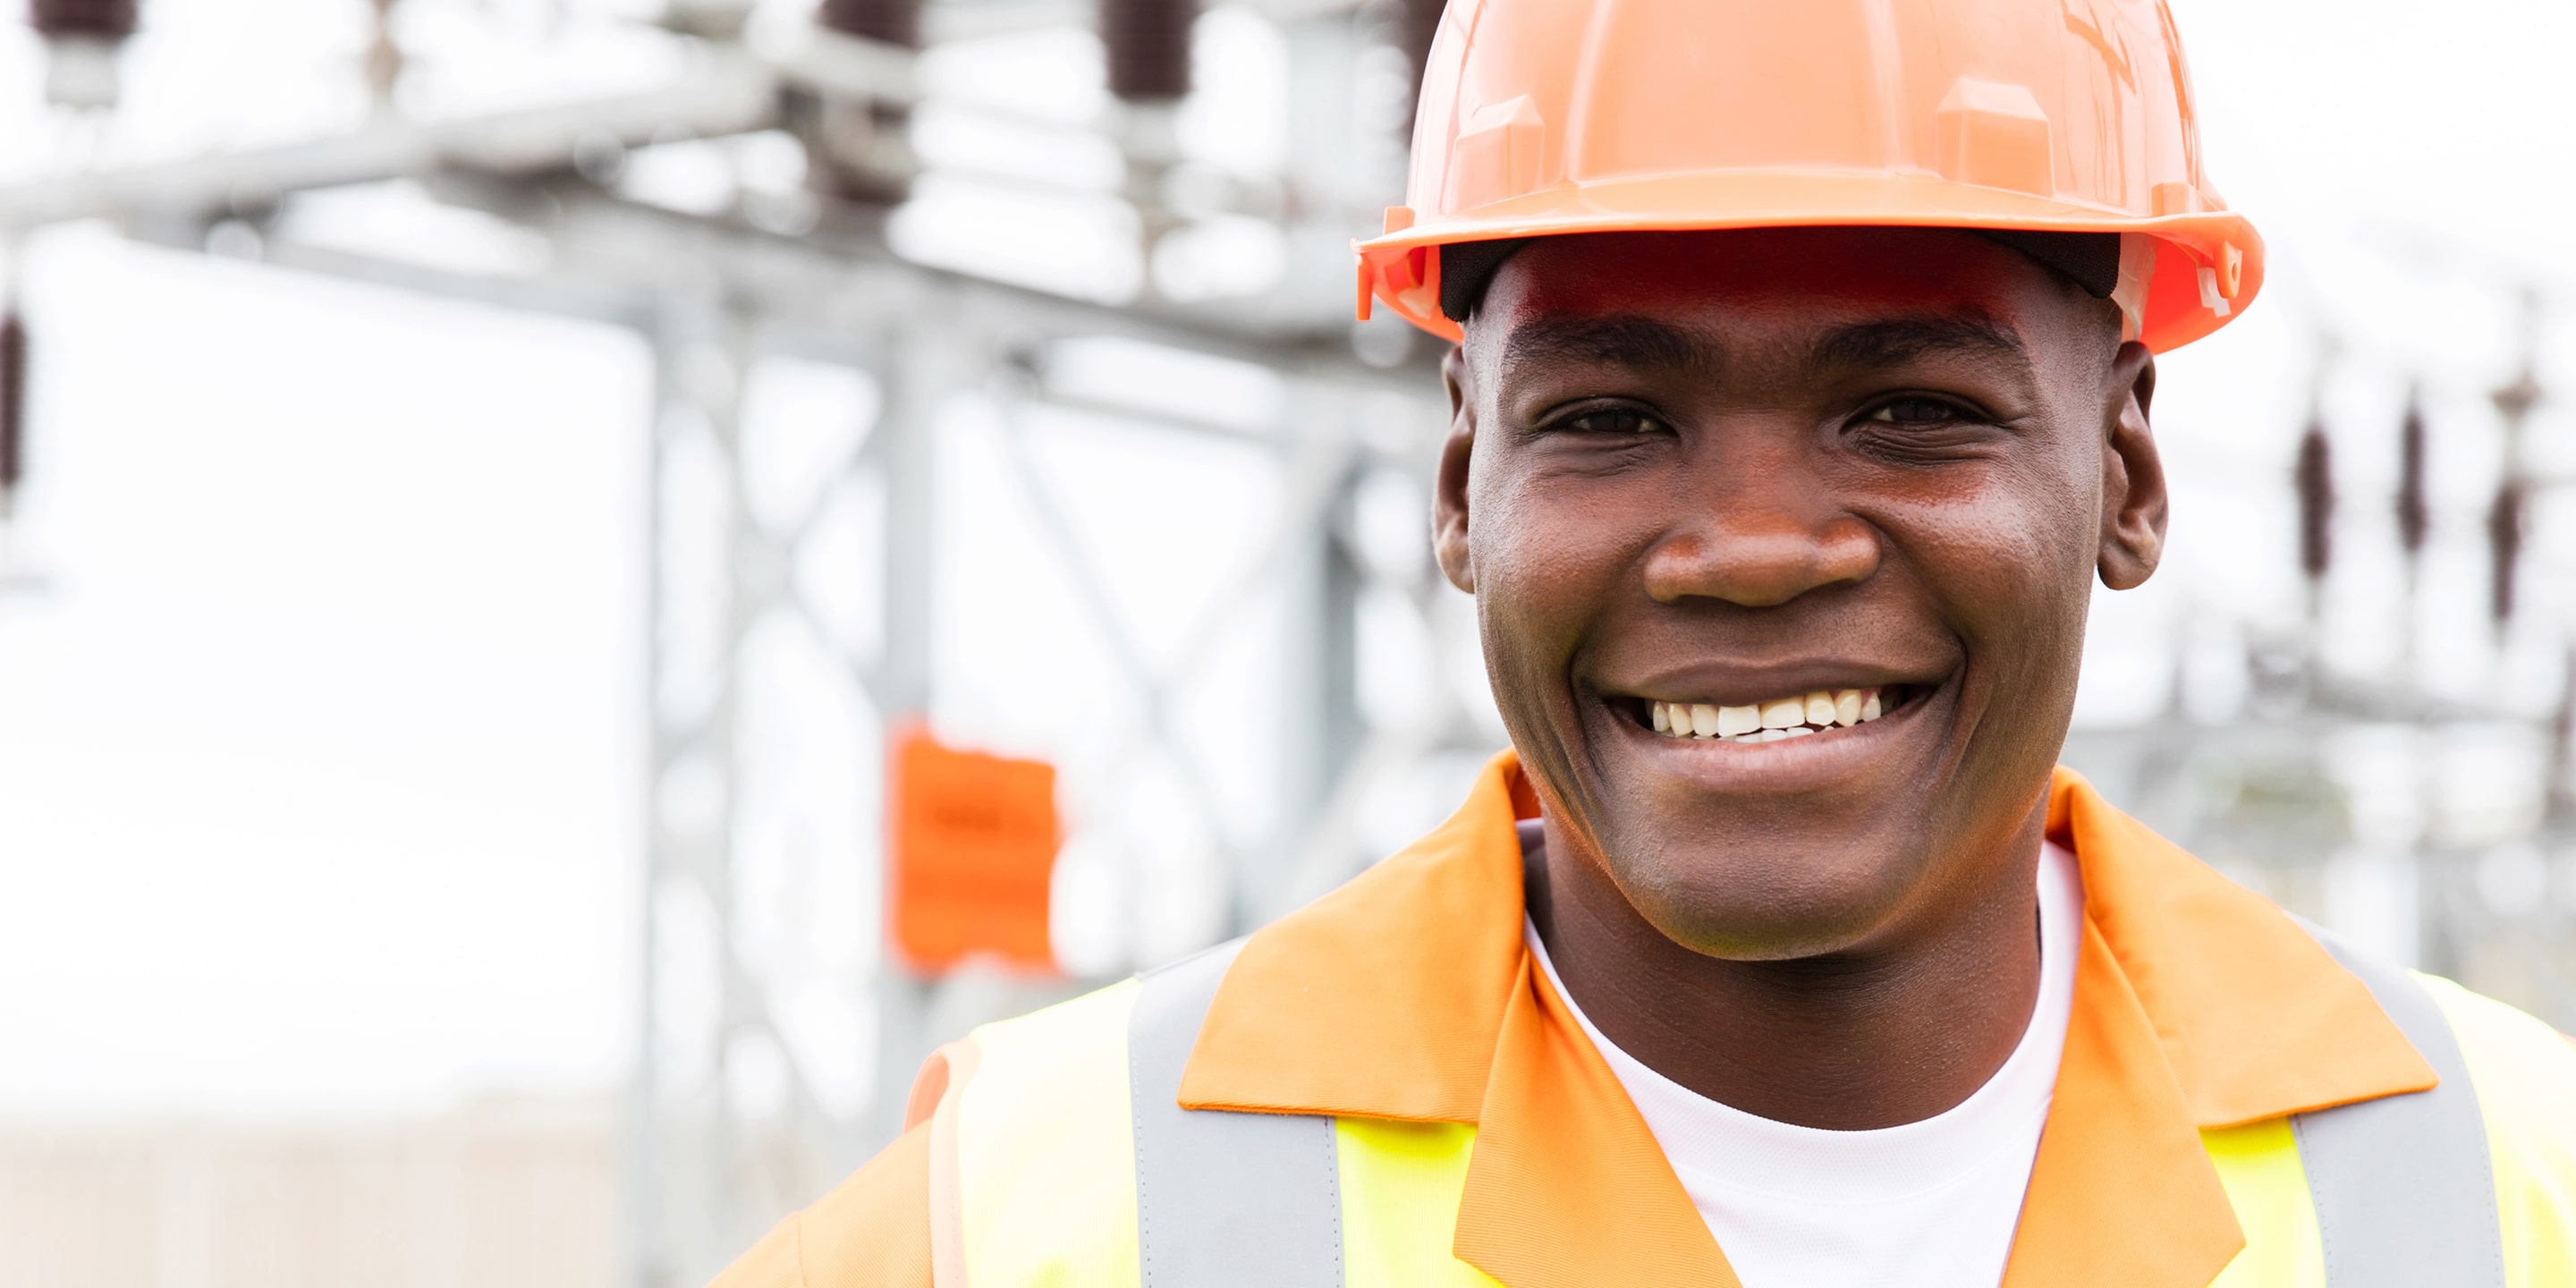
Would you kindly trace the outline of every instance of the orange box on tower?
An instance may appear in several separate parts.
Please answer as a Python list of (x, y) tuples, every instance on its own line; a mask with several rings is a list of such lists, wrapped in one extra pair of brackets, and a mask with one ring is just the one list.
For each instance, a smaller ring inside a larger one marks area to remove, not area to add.
[(937, 973), (978, 955), (993, 957), (1012, 967), (1053, 971), (1049, 935), (1049, 898), (1053, 864), (1062, 839), (1051, 764), (947, 748), (925, 728), (916, 724), (897, 734), (891, 750), (889, 888), (891, 929), (899, 952), (916, 970)]

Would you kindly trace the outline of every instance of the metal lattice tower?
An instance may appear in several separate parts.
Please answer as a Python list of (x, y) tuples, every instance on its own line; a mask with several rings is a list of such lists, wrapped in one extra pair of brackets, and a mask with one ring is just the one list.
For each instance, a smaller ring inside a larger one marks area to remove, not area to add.
[[(1387, 787), (1427, 773), (1460, 778), (1500, 741), (1474, 672), (1472, 608), (1431, 574), (1422, 546), (1430, 470), (1446, 420), (1428, 354), (1400, 329), (1348, 322), (1346, 246), (1392, 197), (1403, 144), (1368, 69), (1387, 24), (1342, 5), (1289, 5), (1276, 17), (1290, 58), (1288, 198), (1239, 183), (1229, 190), (1281, 225), (1292, 267), (1271, 294), (1198, 305), (1080, 303), (917, 266), (888, 249), (888, 207), (911, 189), (915, 50), (951, 30), (1006, 30), (1018, 11), (963, 3), (832, 0), (806, 40), (760, 54), (738, 41), (747, 7), (695, 0), (670, 16), (699, 46), (685, 82), (641, 96), (430, 125), (403, 118), (394, 88), (407, 66), (382, 4), (366, 61), (376, 113), (353, 134), (0, 190), (0, 235), (101, 215), (144, 239), (195, 249), (216, 242), (276, 265), (610, 323), (647, 338), (657, 370), (646, 529), (651, 546), (644, 983), (627, 1159), (629, 1259), (635, 1284), (701, 1283), (785, 1211), (811, 1200), (895, 1134), (912, 1072), (936, 1042), (1103, 979), (1024, 979), (975, 968), (924, 979), (889, 961), (882, 935), (882, 754), (890, 732), (939, 713), (960, 643), (942, 625), (961, 516), (942, 512), (971, 444), (985, 505), (1031, 532), (1044, 578), (1102, 664), (1089, 685), (1103, 729), (1061, 752), (1076, 844), (1128, 848), (1106, 866), (1131, 926), (1087, 967), (1115, 975), (1255, 926), (1337, 883), (1384, 847)], [(1098, 499), (1069, 488), (1052, 462), (1067, 442), (1104, 432), (1223, 454), (1250, 489), (1224, 537), (1242, 555), (1171, 639), (1145, 628), (1087, 528)], [(542, 270), (477, 275), (306, 241), (295, 215), (303, 194), (399, 177), (439, 204), (501, 219), (546, 239)], [(1194, 217), (1161, 208), (1197, 5), (1106, 0), (1098, 17), (1121, 117), (1102, 124), (1124, 150), (1148, 247)], [(709, 147), (784, 129), (808, 157), (808, 190), (680, 212), (620, 192), (627, 159), (670, 142)], [(1257, 422), (1075, 386), (1081, 352), (1103, 345), (1263, 374), (1277, 405)], [(1266, 695), (1280, 713), (1261, 801), (1218, 779), (1195, 721), (1210, 692)], [(1158, 808), (1195, 846), (1155, 851), (1121, 784), (1145, 778), (1169, 787)], [(807, 422), (780, 438), (781, 382)], [(1412, 668), (1372, 676), (1389, 637)], [(1154, 906), (1189, 905), (1153, 935)], [(1221, 675), (1248, 648), (1256, 671)]]
[[(1160, 298), (1150, 279), (1129, 303), (1086, 303), (927, 267), (894, 254), (888, 228), (919, 175), (908, 132), (923, 99), (916, 51), (1060, 12), (1001, 0), (828, 0), (807, 39), (763, 51), (741, 40), (748, 3), (682, 0), (665, 21), (690, 37), (687, 78), (640, 95), (430, 124), (395, 111), (404, 61), (385, 24), (370, 58), (380, 110), (347, 132), (307, 142), (0, 188), (0, 246), (41, 225), (100, 216), (161, 245), (250, 247), (271, 265), (618, 325), (645, 338), (656, 359), (650, 478), (636, 503), (652, 575), (645, 785), (644, 980), (626, 1162), (631, 1283), (694, 1285), (893, 1136), (922, 1056), (967, 1029), (1259, 924), (1330, 888), (1421, 822), (1389, 804), (1409, 782), (1445, 790), (1501, 741), (1477, 668), (1472, 604), (1439, 581), (1421, 548), (1431, 469), (1446, 417), (1429, 351), (1398, 323), (1350, 324), (1348, 246), (1398, 194), (1413, 85), (1441, 8), (1418, 0), (1261, 3), (1286, 48), (1290, 130), (1283, 174), (1220, 184), (1221, 205), (1276, 225), (1290, 268), (1269, 292), (1202, 304)], [(891, 731), (962, 706), (976, 656), (954, 627), (955, 596), (1002, 593), (951, 576), (986, 518), (1022, 532), (1022, 574), (1064, 607), (1045, 644), (1092, 659), (1080, 697), (1099, 725), (1055, 748), (1077, 845), (1099, 849), (1128, 929), (1077, 978), (1034, 980), (973, 967), (931, 980), (888, 961), (882, 928), (882, 752)], [(2490, 720), (2493, 712), (2370, 708), (2317, 664), (2316, 614), (2305, 642), (2248, 644), (2257, 717), (2220, 729), (2169, 716), (2069, 748), (2119, 798), (2214, 858), (2273, 853), (2283, 897), (2296, 904), (2334, 863), (2316, 820), (2349, 830), (2317, 749), (2356, 728)], [(1239, 556), (1179, 624), (1145, 624), (1099, 539), (1096, 496), (1063, 467), (1067, 443), (1115, 435), (1228, 459), (1247, 484), (1218, 525)], [(1097, 12), (1112, 119), (1077, 124), (1116, 146), (1146, 251), (1197, 216), (1170, 206), (1176, 104), (1192, 85), (1190, 0), (1105, 0)], [(544, 267), (513, 275), (464, 273), (307, 239), (294, 214), (306, 194), (399, 179), (436, 207), (496, 220), (545, 244)], [(616, 176), (657, 149), (777, 142), (783, 134), (806, 161), (802, 187), (684, 211), (636, 197)], [(1258, 372), (1277, 405), (1258, 419), (1169, 404), (1074, 378), (1088, 345)], [(1274, 701), (1276, 760), (1254, 803), (1204, 756), (1206, 696), (1255, 690)], [(2335, 426), (2322, 414), (2298, 456), (2299, 556), (2315, 589), (2357, 546), (2337, 530)], [(2504, 607), (2539, 478), (2508, 476), (2487, 518)], [(20, 332), (0, 330), (0, 495), (15, 467)], [(2466, 936), (2452, 889), (2478, 855), (2427, 853), (2438, 944)], [(67, 39), (122, 38), (131, 6), (42, 4)], [(2576, 696), (2557, 711), (2551, 836), (2576, 836), (2567, 813)], [(2528, 376), (2495, 397), (2517, 436), (2541, 395)], [(792, 435), (774, 414), (782, 381), (808, 391)], [(1156, 828), (1198, 839), (1174, 849), (1146, 846)], [(1121, 793), (1146, 780), (1162, 785), (1149, 809)], [(2435, 522), (2416, 480), (2412, 532)]]

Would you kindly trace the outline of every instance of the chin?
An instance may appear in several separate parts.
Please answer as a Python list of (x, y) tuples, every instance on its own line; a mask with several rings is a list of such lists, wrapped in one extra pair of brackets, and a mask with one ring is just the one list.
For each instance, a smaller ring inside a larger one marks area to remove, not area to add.
[(1634, 861), (1611, 863), (1613, 876), (1637, 914), (1666, 938), (1700, 955), (1738, 961), (1780, 961), (1847, 953), (1865, 944), (1888, 926), (1923, 884), (1918, 845), (1883, 837), (1853, 836), (1822, 842), (1807, 836), (1792, 842), (1753, 840), (1722, 846), (1657, 847)]

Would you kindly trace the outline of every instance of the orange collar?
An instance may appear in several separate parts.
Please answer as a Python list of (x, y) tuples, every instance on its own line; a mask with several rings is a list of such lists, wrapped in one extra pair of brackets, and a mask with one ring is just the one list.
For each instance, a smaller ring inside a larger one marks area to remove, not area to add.
[[(1625, 1093), (1523, 948), (1522, 860), (1512, 824), (1538, 807), (1510, 752), (1491, 762), (1460, 810), (1437, 830), (1319, 901), (1253, 935), (1223, 982), (1186, 1070), (1179, 1099), (1187, 1107), (1478, 1123), (1453, 1246), (1456, 1255), (1513, 1288), (1736, 1284), (1734, 1276)], [(2047, 833), (2077, 854), (2087, 899), (2068, 1043), (2005, 1282), (2006, 1288), (2084, 1282), (2109, 1265), (2135, 1285), (2206, 1285), (2244, 1243), (2229, 1202), (2199, 1143), (2198, 1131), (2430, 1087), (2437, 1077), (2360, 984), (2273, 904), (2235, 885), (2104, 802), (2082, 777), (2061, 767), (2051, 786)]]

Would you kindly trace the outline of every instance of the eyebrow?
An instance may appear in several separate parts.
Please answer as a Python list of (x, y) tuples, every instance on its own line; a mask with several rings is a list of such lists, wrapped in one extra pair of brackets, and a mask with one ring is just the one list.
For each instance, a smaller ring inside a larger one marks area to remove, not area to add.
[(1645, 316), (1630, 315), (1566, 320), (1546, 319), (1514, 329), (1507, 338), (1501, 358), (1505, 366), (1570, 362), (1644, 369), (1687, 369), (1714, 366), (1712, 348), (1701, 338), (1680, 327)]
[(1982, 311), (1950, 314), (1908, 316), (1840, 327), (1823, 335), (1811, 346), (1804, 362), (1812, 370), (1893, 366), (1932, 354), (1948, 354), (2008, 362), (2027, 369), (2031, 359), (2018, 334)]
[[(1894, 366), (1932, 354), (1949, 354), (2005, 362), (2027, 370), (2031, 358), (2017, 333), (1980, 310), (1948, 314), (1922, 314), (1851, 324), (1829, 330), (1811, 342), (1801, 364), (1811, 371)], [(1503, 364), (1572, 362), (1649, 369), (1712, 371), (1720, 364), (1715, 344), (1691, 330), (1647, 316), (1629, 315), (1567, 320), (1546, 319), (1513, 330), (1501, 354)]]

